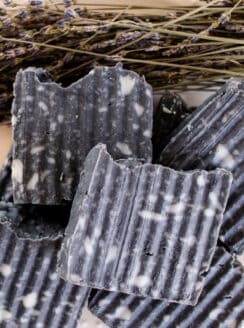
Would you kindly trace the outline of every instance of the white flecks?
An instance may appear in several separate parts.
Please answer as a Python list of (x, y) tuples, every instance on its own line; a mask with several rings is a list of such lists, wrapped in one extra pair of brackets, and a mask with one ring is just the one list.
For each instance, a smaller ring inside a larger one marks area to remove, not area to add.
[(184, 202), (179, 202), (177, 203), (176, 203), (170, 206), (169, 211), (170, 213), (177, 214), (181, 214), (183, 211), (185, 207), (185, 206)]
[(197, 241), (196, 237), (193, 235), (189, 236), (188, 236), (184, 238), (180, 238), (180, 240), (188, 246), (191, 247), (195, 245)]
[(121, 76), (120, 79), (121, 91), (123, 96), (125, 96), (131, 93), (133, 88), (134, 88), (135, 83), (135, 79), (134, 79), (129, 75), (124, 75), (126, 76)]
[(215, 214), (215, 211), (211, 208), (206, 208), (204, 211), (204, 215), (209, 218), (213, 218)]
[(233, 169), (234, 165), (235, 165), (235, 161), (232, 155), (224, 144), (219, 144), (216, 149), (215, 154), (213, 160), (219, 165), (223, 168), (229, 169)]
[(125, 321), (130, 319), (132, 313), (128, 307), (124, 306), (120, 306), (118, 307), (117, 307), (114, 313), (115, 314), (108, 314), (107, 317), (112, 319), (116, 318), (122, 320), (124, 320)]
[(164, 315), (162, 319), (162, 322), (168, 321), (170, 318), (170, 316), (168, 315)]
[(143, 210), (138, 213), (143, 219), (148, 220), (161, 221), (165, 219), (165, 216), (163, 214), (154, 212), (153, 211)]
[(220, 314), (224, 312), (223, 309), (219, 308), (215, 308), (217, 309), (212, 310), (209, 315), (209, 318), (212, 320), (216, 320)]
[(25, 308), (31, 308), (35, 307), (35, 306), (37, 303), (37, 294), (33, 292), (33, 293), (28, 294), (22, 298), (22, 301)]
[(12, 269), (11, 271), (11, 266), (7, 264), (2, 264), (0, 267), (0, 272), (4, 277), (8, 277), (11, 273)]
[(14, 127), (17, 121), (17, 117), (14, 115), (12, 115), (11, 122), (12, 127)]
[(186, 271), (187, 271), (189, 275), (196, 275), (198, 272), (198, 268), (195, 267), (191, 265), (187, 265), (186, 267)]
[(55, 164), (55, 159), (51, 157), (47, 157), (49, 158), (47, 160), (49, 164)]
[(163, 195), (165, 199), (165, 201), (170, 202), (172, 202), (174, 198), (173, 195), (167, 194), (165, 195)]
[(201, 187), (205, 186), (205, 180), (204, 176), (201, 175), (197, 177), (197, 184), (200, 188)]
[(36, 326), (36, 328), (43, 328), (44, 326), (44, 324), (40, 322), (38, 323), (37, 321)]
[(94, 228), (94, 235), (92, 235), (96, 238), (99, 238), (101, 234), (101, 228), (97, 226), (97, 227)]
[(142, 116), (145, 110), (145, 108), (138, 103), (135, 103), (134, 106), (136, 113), (139, 117)]
[(58, 280), (58, 274), (54, 272), (55, 273), (50, 274), (49, 279), (52, 281), (56, 280), (57, 278)]
[(22, 161), (18, 159), (14, 159), (12, 163), (12, 179), (17, 182), (20, 183), (24, 182), (23, 181), (23, 165)]
[(130, 156), (128, 155), (132, 155), (132, 152), (129, 146), (127, 145), (129, 144), (118, 142), (116, 143), (116, 147), (120, 150), (122, 154)]
[(93, 245), (92, 240), (88, 237), (86, 237), (84, 241), (84, 247), (87, 254), (90, 255), (93, 253)]
[(147, 276), (143, 275), (139, 275), (133, 279), (133, 285), (137, 286), (139, 288), (145, 288), (149, 286), (151, 282), (150, 278)]
[(25, 99), (27, 102), (30, 102), (34, 100), (33, 96), (29, 95), (27, 95)]
[(98, 109), (99, 114), (100, 113), (102, 113), (107, 112), (108, 108), (105, 106), (101, 107)]
[(77, 274), (71, 274), (70, 277), (70, 281), (71, 279), (72, 283), (76, 284), (80, 284), (81, 280), (81, 277)]
[(158, 198), (159, 197), (155, 194), (149, 194), (148, 199), (149, 202), (155, 204), (153, 203), (157, 203), (156, 202)]
[(143, 136), (149, 138), (151, 138), (152, 134), (151, 130), (146, 130), (143, 132)]
[(98, 302), (99, 307), (103, 307), (111, 303), (110, 302), (108, 299), (105, 298), (101, 300)]
[(57, 118), (59, 123), (62, 123), (64, 120), (64, 116), (60, 114), (57, 116)]
[(203, 282), (201, 281), (197, 281), (199, 282), (196, 282), (195, 286), (196, 290), (201, 290), (203, 287)]
[(117, 253), (117, 246), (114, 246), (114, 245), (109, 249), (106, 259), (106, 264), (110, 263), (111, 262), (116, 259)]
[(51, 122), (50, 125), (50, 129), (51, 131), (55, 131), (57, 124), (56, 122)]
[(137, 124), (132, 124), (132, 128), (135, 130), (138, 130), (139, 129), (139, 125)]
[(42, 172), (40, 176), (40, 180), (43, 182), (50, 172), (49, 170), (46, 170)]
[(47, 111), (48, 110), (48, 106), (42, 101), (39, 101), (38, 104), (39, 108), (43, 110), (43, 111)]
[(69, 150), (67, 150), (65, 154), (67, 159), (70, 159), (71, 157), (71, 151)]
[(30, 180), (29, 181), (27, 185), (27, 190), (33, 190), (35, 189), (37, 184), (39, 180), (39, 176), (38, 173), (34, 173)]
[(31, 153), (32, 155), (37, 154), (43, 151), (45, 148), (44, 146), (36, 146), (38, 147), (34, 147), (31, 149)]
[(10, 312), (1, 307), (0, 310), (0, 323), (4, 321), (9, 320), (11, 317), (12, 316)]
[(146, 94), (148, 97), (152, 97), (152, 93), (150, 89), (148, 87), (146, 90)]
[(40, 85), (37, 87), (37, 89), (39, 92), (44, 91), (45, 87), (44, 89), (44, 86)]

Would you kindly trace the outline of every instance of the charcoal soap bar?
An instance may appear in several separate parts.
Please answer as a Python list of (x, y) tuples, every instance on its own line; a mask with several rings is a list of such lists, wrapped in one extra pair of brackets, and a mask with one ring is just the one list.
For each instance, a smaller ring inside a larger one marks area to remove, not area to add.
[(150, 328), (154, 327), (161, 328), (191, 328), (195, 327), (200, 328), (222, 328), (241, 327), (244, 315), (244, 305), (243, 301), (244, 291), (244, 278), (243, 269), (239, 263), (233, 259), (231, 255), (222, 248), (217, 247), (214, 256), (212, 264), (210, 269), (206, 276), (202, 293), (196, 306), (179, 305), (161, 301), (152, 300), (149, 298), (141, 298), (116, 292), (112, 292), (97, 290), (90, 299), (89, 306), (90, 311), (100, 319), (104, 321), (110, 328)]
[(161, 154), (161, 163), (176, 169), (190, 170), (195, 168), (210, 170), (219, 167), (225, 168), (233, 173), (233, 182), (227, 207), (224, 217), (220, 235), (221, 240), (235, 252), (240, 253), (244, 252), (244, 199), (243, 195), (244, 185), (244, 79), (230, 79), (223, 88), (207, 100), (181, 124), (171, 136), (171, 140)]
[(209, 268), (217, 240), (220, 226), (231, 183), (231, 174), (222, 169), (211, 172), (197, 171), (186, 173), (178, 172), (160, 165), (146, 164), (127, 165), (116, 163), (106, 150), (106, 146), (101, 144), (94, 147), (87, 156), (83, 172), (72, 207), (70, 220), (66, 230), (65, 237), (61, 250), (59, 261), (59, 272), (61, 277), (72, 283), (155, 298), (190, 304), (195, 304), (201, 291), (203, 279), (202, 273)]
[(14, 137), (13, 158), (13, 179), (14, 199), (15, 203), (52, 204), (58, 204), (65, 200), (72, 200), (86, 156), (91, 148), (99, 142), (107, 144), (109, 150), (115, 159), (125, 159), (129, 157), (143, 158), (150, 162), (152, 154), (151, 136), (152, 126), (152, 87), (146, 83), (144, 78), (131, 71), (123, 69), (121, 65), (113, 67), (97, 67), (87, 75), (65, 89), (49, 79), (45, 70), (30, 68), (18, 72), (14, 86), (14, 100), (12, 108)]

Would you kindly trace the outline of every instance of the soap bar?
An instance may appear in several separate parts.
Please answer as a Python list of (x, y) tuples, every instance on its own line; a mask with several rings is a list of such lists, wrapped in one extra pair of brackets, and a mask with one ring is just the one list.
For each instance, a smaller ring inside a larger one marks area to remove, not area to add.
[(202, 273), (208, 270), (216, 244), (223, 213), (227, 199), (231, 182), (231, 175), (226, 171), (221, 169), (212, 172), (198, 171), (186, 173), (178, 172), (160, 165), (146, 164), (127, 165), (116, 163), (108, 153), (105, 145), (99, 144), (92, 149), (87, 157), (82, 175), (72, 207), (70, 220), (66, 230), (65, 237), (61, 250), (59, 262), (59, 273), (62, 278), (77, 285), (82, 285), (134, 294), (140, 296), (147, 296), (157, 299), (162, 299), (189, 304), (195, 304), (201, 291), (203, 278)]
[(13, 191), (11, 179), (11, 174), (12, 156), (12, 146), (0, 170), (0, 201), (12, 202), (13, 200)]
[(161, 96), (159, 103), (154, 114), (153, 121), (153, 135), (152, 139), (153, 145), (153, 155), (154, 159), (158, 159), (162, 150), (167, 144), (169, 141), (169, 135), (179, 124), (188, 114), (190, 111), (183, 99), (176, 93), (168, 91), (164, 91)]
[(209, 170), (220, 167), (230, 170), (233, 174), (233, 182), (227, 207), (224, 217), (220, 235), (221, 240), (235, 252), (240, 253), (244, 252), (244, 199), (243, 195), (244, 185), (244, 80), (240, 79), (230, 79), (223, 88), (214, 95), (208, 99), (181, 124), (171, 136), (171, 140), (161, 154), (161, 163), (176, 169), (190, 170), (195, 168)]
[(152, 87), (145, 82), (144, 77), (139, 77), (135, 72), (124, 70), (120, 64), (114, 67), (98, 67), (94, 69), (87, 75), (65, 89), (51, 80), (43, 69), (29, 68), (18, 72), (14, 86), (14, 100), (12, 108), (13, 120), (13, 136), (14, 140), (13, 153), (13, 179), (14, 199), (15, 203), (52, 204), (59, 204), (66, 200), (73, 200), (73, 198), (85, 158), (91, 148), (99, 142), (107, 144), (109, 150), (115, 159), (132, 157), (137, 158), (143, 158), (150, 162), (152, 154), (151, 136), (153, 107), (152, 100)]
[(156, 301), (149, 298), (141, 298), (116, 292), (109, 292), (100, 290), (94, 291), (89, 303), (89, 308), (91, 312), (106, 323), (111, 328), (133, 328), (137, 327), (144, 328), (150, 328), (154, 327), (161, 328), (188, 328), (192, 327), (203, 328), (223, 328), (240, 327), (243, 321), (244, 311), (243, 294), (244, 296), (244, 275), (241, 265), (236, 261), (223, 248), (217, 247), (214, 256), (212, 264), (210, 269), (206, 276), (203, 290), (197, 305), (193, 307), (185, 305), (174, 304), (163, 301)]
[[(72, 328), (76, 328), (89, 292), (89, 288), (75, 286), (60, 279), (56, 272), (57, 256), (63, 237), (64, 227), (69, 216), (70, 206), (66, 205), (54, 206), (26, 205), (16, 205), (11, 202), (0, 201), (0, 208), (0, 319), (0, 327), (16, 327), (20, 328), (29, 327), (35, 327), (39, 328), (52, 327), (61, 328), (65, 327)], [(0, 183), (0, 191), (3, 187)]]

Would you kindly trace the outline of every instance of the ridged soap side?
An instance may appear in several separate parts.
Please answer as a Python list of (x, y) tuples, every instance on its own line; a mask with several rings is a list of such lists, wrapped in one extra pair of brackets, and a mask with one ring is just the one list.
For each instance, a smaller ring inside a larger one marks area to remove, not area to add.
[(11, 174), (12, 156), (12, 146), (0, 170), (0, 201), (4, 201), (9, 202), (13, 201), (13, 194), (11, 178)]
[(244, 197), (243, 193), (244, 187), (244, 80), (238, 79), (230, 79), (223, 88), (207, 100), (194, 112), (189, 116), (171, 136), (171, 140), (161, 153), (161, 163), (176, 169), (190, 170), (195, 168), (210, 170), (219, 167), (227, 169), (233, 173), (233, 182), (221, 230), (220, 238), (226, 244), (235, 252), (240, 253), (244, 252)]
[(122, 165), (115, 162), (108, 153), (104, 145), (98, 145), (92, 149), (86, 159), (85, 166), (72, 207), (70, 220), (66, 230), (59, 261), (61, 277), (75, 284), (145, 296), (189, 304), (195, 304), (202, 288), (204, 270), (208, 270), (215, 248), (231, 182), (231, 176), (226, 170), (217, 170), (212, 172), (196, 171), (186, 173), (177, 171), (158, 165), (148, 164)]
[(16, 203), (57, 204), (64, 200), (72, 200), (86, 156), (92, 147), (101, 142), (107, 144), (109, 150), (115, 159), (132, 157), (137, 158), (143, 158), (150, 162), (152, 155), (151, 135), (153, 107), (151, 86), (146, 83), (144, 78), (140, 77), (134, 72), (123, 69), (120, 64), (113, 67), (97, 67), (87, 75), (65, 89), (51, 80), (45, 70), (30, 68), (18, 72), (14, 86), (14, 100), (12, 108), (14, 136), (13, 159), (13, 177), (14, 199)]
[(139, 298), (132, 295), (128, 295), (120, 293), (97, 290), (90, 299), (89, 304), (89, 308), (92, 313), (102, 320), (111, 328), (150, 328), (154, 327), (161, 328), (231, 328), (241, 327), (244, 315), (244, 305), (243, 301), (244, 293), (244, 278), (243, 269), (240, 264), (233, 259), (231, 255), (221, 248), (216, 248), (215, 253), (211, 267), (206, 276), (203, 290), (198, 302), (194, 307), (190, 306), (174, 304), (155, 300)]

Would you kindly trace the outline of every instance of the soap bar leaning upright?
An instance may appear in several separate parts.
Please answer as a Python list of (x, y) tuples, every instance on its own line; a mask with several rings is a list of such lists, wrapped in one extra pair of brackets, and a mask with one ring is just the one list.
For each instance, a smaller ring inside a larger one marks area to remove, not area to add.
[(151, 139), (153, 106), (152, 99), (152, 87), (146, 83), (144, 78), (131, 71), (126, 70), (119, 64), (114, 67), (98, 67), (94, 69), (87, 75), (65, 89), (49, 79), (46, 70), (30, 68), (18, 72), (14, 86), (14, 100), (12, 108), (14, 145), (13, 150), (13, 183), (15, 203), (58, 204), (65, 200), (72, 200), (86, 156), (92, 147), (101, 142), (107, 144), (109, 150), (115, 159), (133, 157), (151, 160), (152, 150)]
[(244, 252), (244, 198), (243, 194), (244, 186), (244, 79), (230, 79), (222, 89), (208, 99), (181, 124), (171, 136), (171, 140), (161, 154), (161, 163), (176, 169), (190, 170), (193, 169), (203, 169), (210, 170), (219, 167), (224, 168), (232, 172), (233, 176), (233, 181), (220, 235), (221, 240), (235, 252), (240, 253)]
[(85, 162), (85, 166), (72, 207), (70, 220), (66, 230), (65, 237), (61, 250), (59, 262), (59, 270), (61, 277), (72, 283), (131, 294), (187, 304), (195, 304), (201, 291), (204, 278), (202, 274), (208, 270), (215, 248), (231, 182), (231, 174), (222, 169), (210, 172), (203, 171), (179, 172), (159, 165), (135, 163), (127, 163), (115, 162), (106, 150), (106, 146), (98, 145), (90, 151)]

